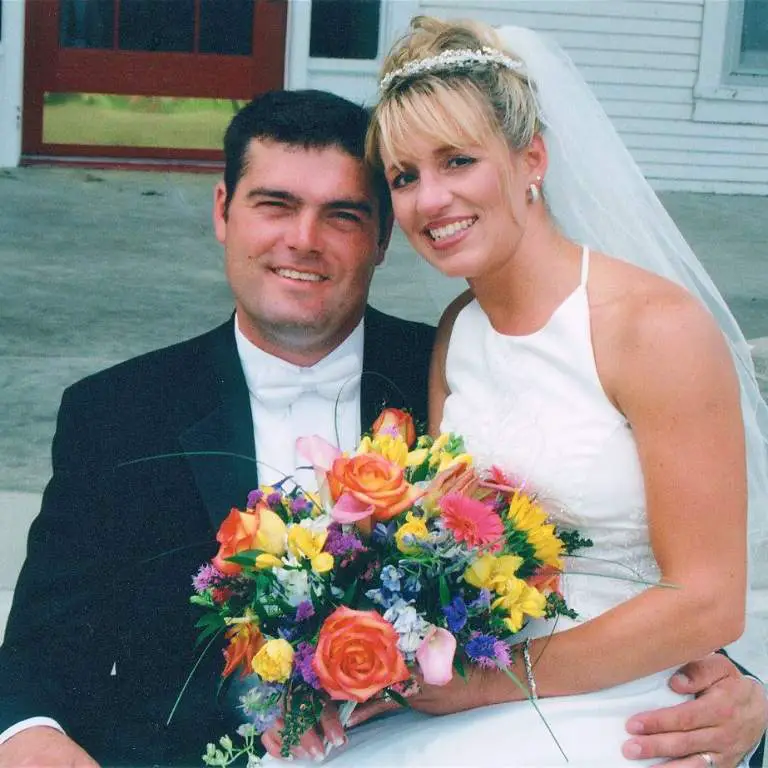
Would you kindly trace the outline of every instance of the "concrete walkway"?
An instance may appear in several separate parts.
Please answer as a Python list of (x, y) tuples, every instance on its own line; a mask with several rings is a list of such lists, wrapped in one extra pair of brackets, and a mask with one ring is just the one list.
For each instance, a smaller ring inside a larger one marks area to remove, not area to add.
[[(61, 390), (74, 380), (118, 361), (201, 332), (224, 320), (231, 310), (231, 300), (221, 267), (221, 250), (211, 231), (210, 208), (214, 176), (200, 175), (29, 168), (0, 171), (0, 523), (0, 633), (4, 606), (23, 558), (26, 528), (39, 507), (39, 496), (49, 475), (49, 451)], [(666, 194), (664, 202), (720, 288), (748, 337), (755, 341), (755, 360), (768, 393), (768, 198)], [(385, 266), (376, 274), (371, 303), (384, 310), (415, 319), (435, 321), (439, 314), (439, 304), (423, 294), (422, 268), (401, 235), (396, 234)]]

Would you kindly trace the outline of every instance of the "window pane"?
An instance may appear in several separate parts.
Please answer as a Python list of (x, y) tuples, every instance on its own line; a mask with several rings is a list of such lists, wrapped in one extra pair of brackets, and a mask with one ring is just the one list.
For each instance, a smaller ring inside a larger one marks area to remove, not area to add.
[(59, 9), (60, 33), (60, 47), (88, 48), (97, 49), (111, 49), (113, 45), (114, 15), (114, 0), (60, 0)]
[(116, 95), (112, 94), (46, 93), (44, 98), (43, 117), (43, 139), (44, 143), (97, 146), (153, 147), (208, 149), (221, 149), (224, 132), (231, 119), (245, 103), (237, 100)]
[(194, 0), (120, 0), (119, 47), (124, 50), (193, 52), (194, 43)]
[(250, 55), (252, 51), (254, 0), (201, 0), (200, 52), (233, 55)]
[(745, 0), (740, 53), (740, 70), (750, 70), (755, 71), (768, 70), (768, 0)]
[(310, 56), (319, 57), (357, 59), (375, 59), (378, 52), (378, 46), (381, 0), (312, 0)]

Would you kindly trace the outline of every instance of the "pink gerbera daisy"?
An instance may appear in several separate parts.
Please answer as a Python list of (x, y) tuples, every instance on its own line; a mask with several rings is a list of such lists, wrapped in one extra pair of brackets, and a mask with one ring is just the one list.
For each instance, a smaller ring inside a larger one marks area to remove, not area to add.
[(492, 508), (478, 500), (457, 494), (448, 494), (440, 500), (439, 504), (446, 527), (451, 530), (457, 542), (463, 542), (470, 547), (495, 549), (501, 546), (501, 541), (504, 531), (503, 523), (498, 513)]

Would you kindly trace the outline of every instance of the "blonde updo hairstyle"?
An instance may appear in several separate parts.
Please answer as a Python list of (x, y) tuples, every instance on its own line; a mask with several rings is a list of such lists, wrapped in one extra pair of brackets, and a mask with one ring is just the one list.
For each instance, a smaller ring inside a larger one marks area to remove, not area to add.
[[(528, 80), (524, 66), (514, 70), (496, 63), (478, 63), (442, 66), (392, 78), (383, 90), (373, 112), (366, 143), (366, 158), (376, 166), (382, 166), (382, 150), (397, 163), (406, 153), (414, 134), (436, 139), (446, 146), (457, 148), (471, 144), (482, 145), (497, 141), (513, 151), (526, 148), (541, 128), (533, 86)], [(491, 27), (471, 21), (443, 21), (432, 17), (418, 16), (411, 21), (409, 33), (394, 45), (383, 65), (382, 78), (412, 63), (433, 57), (450, 50), (481, 50), (488, 47), (518, 60), (514, 53), (506, 50)]]

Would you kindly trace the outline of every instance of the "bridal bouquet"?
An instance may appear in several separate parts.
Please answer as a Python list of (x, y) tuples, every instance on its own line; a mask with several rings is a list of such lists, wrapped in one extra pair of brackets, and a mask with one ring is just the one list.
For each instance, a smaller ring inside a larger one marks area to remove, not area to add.
[(563, 555), (588, 544), (574, 532), (557, 532), (536, 500), (498, 471), (477, 473), (459, 435), (418, 436), (408, 413), (387, 408), (352, 455), (345, 455), (317, 437), (300, 439), (299, 448), (316, 470), (319, 491), (316, 495), (275, 487), (251, 491), (245, 510), (233, 509), (218, 530), (219, 553), (195, 575), (192, 601), (206, 611), (198, 623), (202, 640), (223, 632), (227, 641), (223, 679), (238, 674), (245, 724), (237, 730), (245, 745), (237, 749), (226, 735), (202, 757), (208, 765), (227, 765), (244, 753), (252, 764), (258, 762), (256, 737), (283, 717), (283, 749), (286, 756), (308, 728), (316, 725), (326, 701), (359, 703), (383, 695), (407, 705), (404, 694), (415, 669), (426, 684), (443, 685), (470, 664), (509, 670), (516, 635), (530, 618), (572, 615), (558, 590)]

